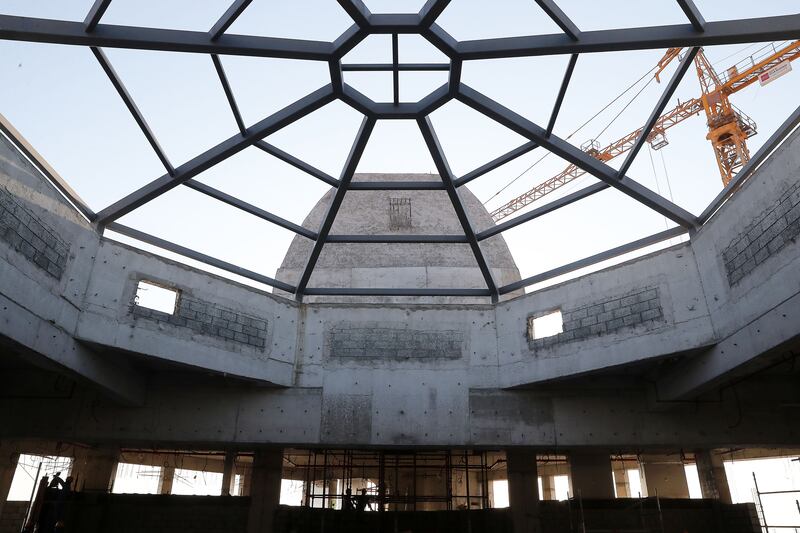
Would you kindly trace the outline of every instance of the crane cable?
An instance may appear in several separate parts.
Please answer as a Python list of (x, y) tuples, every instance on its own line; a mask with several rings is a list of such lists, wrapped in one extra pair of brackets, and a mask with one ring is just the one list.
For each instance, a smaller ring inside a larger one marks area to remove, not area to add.
[[(651, 75), (658, 67), (656, 65), (648, 71), (624, 90), (601, 109), (565, 138), (565, 140), (569, 140), (606, 110), (647, 77)], [(531, 170), (552, 153), (548, 151), (541, 157), (509, 182), (483, 203), (488, 203), (503, 192), (520, 178)], [(618, 118), (620, 113), (626, 109), (639, 94), (651, 83), (653, 78), (651, 77), (650, 81), (644, 86), (622, 110), (603, 130), (601, 134)]]

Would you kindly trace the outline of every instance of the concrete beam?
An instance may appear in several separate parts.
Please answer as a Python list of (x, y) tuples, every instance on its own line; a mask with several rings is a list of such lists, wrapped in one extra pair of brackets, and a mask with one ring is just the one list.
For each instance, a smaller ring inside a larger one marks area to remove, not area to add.
[(656, 384), (657, 400), (667, 402), (688, 399), (696, 396), (727, 380), (731, 380), (741, 372), (751, 369), (748, 364), (763, 356), (779, 352), (781, 348), (800, 338), (797, 324), (800, 316), (800, 291), (789, 296), (780, 304), (761, 315), (705, 352), (693, 357), (659, 378)]
[(39, 355), (45, 360), (68, 372), (68, 374), (91, 384), (107, 395), (124, 404), (131, 405), (141, 404), (144, 399), (144, 381), (141, 375), (121, 360), (96, 353), (76, 341), (72, 336), (52, 323), (43, 320), (12, 300), (0, 293), (0, 336)]

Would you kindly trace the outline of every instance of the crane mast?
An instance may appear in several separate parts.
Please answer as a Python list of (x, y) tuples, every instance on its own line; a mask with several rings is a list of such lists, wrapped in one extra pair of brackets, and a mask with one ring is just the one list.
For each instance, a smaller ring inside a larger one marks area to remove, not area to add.
[[(666, 130), (701, 112), (705, 113), (709, 131), (706, 137), (712, 144), (722, 181), (725, 186), (751, 157), (745, 140), (758, 132), (755, 122), (730, 102), (729, 96), (750, 85), (784, 62), (790, 62), (800, 57), (800, 39), (778, 49), (773, 45), (765, 56), (732, 66), (721, 75), (714, 69), (701, 49), (695, 57), (695, 66), (701, 88), (701, 96), (681, 103), (660, 117), (646, 139), (656, 151), (667, 145)], [(495, 221), (499, 221), (581, 176), (587, 173), (572, 163), (561, 172), (494, 210), (491, 214)], [(595, 140), (588, 141), (580, 148), (597, 159), (606, 162), (631, 149), (642, 132), (640, 128), (602, 148)], [(659, 81), (659, 75), (681, 52), (681, 48), (670, 48), (658, 63), (655, 78)]]

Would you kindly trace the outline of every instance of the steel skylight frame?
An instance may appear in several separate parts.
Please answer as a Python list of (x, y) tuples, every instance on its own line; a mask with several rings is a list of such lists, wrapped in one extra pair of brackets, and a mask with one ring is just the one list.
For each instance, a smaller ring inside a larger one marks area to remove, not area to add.
[[(657, 118), (685, 74), (700, 46), (745, 43), (800, 38), (800, 14), (707, 23), (692, 0), (675, 0), (687, 17), (688, 24), (581, 32), (554, 0), (534, 0), (563, 32), (558, 34), (457, 41), (435, 22), (451, 0), (429, 0), (417, 14), (373, 14), (361, 0), (337, 0), (355, 23), (332, 42), (227, 34), (227, 30), (253, 0), (235, 0), (208, 32), (148, 28), (100, 24), (112, 0), (96, 0), (83, 22), (0, 15), (0, 39), (89, 46), (164, 167), (167, 173), (95, 214), (24, 141), (20, 148), (99, 230), (108, 229), (293, 294), (298, 301), (305, 295), (486, 296), (497, 302), (498, 296), (698, 229), (800, 121), (799, 107), (698, 218), (628, 177), (627, 172)], [(580, 53), (670, 48), (691, 46), (660, 98), (619, 172), (575, 147), (552, 133)], [(104, 53), (102, 47), (201, 53), (209, 54), (240, 132), (196, 157), (174, 168)], [(615, 188), (677, 223), (676, 227), (505, 286), (497, 286), (479, 242), (610, 187)], [(296, 287), (117, 223), (119, 218), (181, 184), (315, 242)], [(434, 243), (468, 243), (486, 283), (486, 289), (317, 288), (307, 287), (323, 247), (329, 243)], [(540, 146), (602, 180), (503, 223), (476, 233), (456, 189)], [(322, 181), (336, 190), (319, 231), (310, 230), (195, 180), (197, 175), (252, 145)], [(350, 190), (446, 190), (465, 235), (331, 235), (330, 231), (344, 196)], [(571, 56), (546, 128), (541, 127), (461, 82), (461, 68), (465, 60), (567, 54)], [(251, 126), (245, 125), (226, 75), (221, 54), (322, 61), (328, 64), (331, 82)], [(343, 171), (338, 179), (266, 142), (264, 138), (335, 100), (343, 101), (364, 115)], [(459, 178), (451, 172), (428, 115), (454, 98), (530, 140)], [(438, 182), (351, 182), (376, 121), (386, 119), (415, 119), (442, 180)], [(447, 71), (449, 80), (417, 103), (400, 102), (400, 71)], [(392, 35), (392, 64), (343, 64), (341, 58), (372, 33)], [(343, 81), (343, 71), (392, 72), (392, 102), (375, 102)], [(398, 38), (399, 34), (420, 34), (449, 59), (449, 63), (400, 63)], [(12, 138), (19, 134), (4, 120), (0, 120), (0, 129)]]

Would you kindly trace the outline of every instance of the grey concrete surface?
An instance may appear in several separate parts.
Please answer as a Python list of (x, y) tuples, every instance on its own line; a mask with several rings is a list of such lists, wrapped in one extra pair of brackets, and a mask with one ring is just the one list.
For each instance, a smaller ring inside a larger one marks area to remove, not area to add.
[[(0, 239), (0, 332), (5, 340), (91, 384), (64, 400), (12, 398), (0, 403), (0, 436), (86, 439), (105, 442), (167, 442), (321, 444), (364, 446), (536, 446), (787, 445), (798, 441), (790, 411), (776, 406), (798, 401), (796, 388), (782, 381), (760, 390), (758, 380), (722, 390), (712, 402), (685, 403), (797, 341), (800, 282), (798, 243), (788, 240), (732, 284), (724, 252), (791, 189), (800, 166), (800, 134), (795, 132), (718, 213), (687, 242), (494, 305), (469, 299), (307, 301), (301, 304), (102, 237), (5, 142), (0, 148), (0, 186), (69, 247), (61, 277), (56, 277), (13, 239)], [(418, 245), (413, 254), (387, 245), (326, 245), (311, 285), (340, 286), (460, 286), (482, 283), (468, 247), (459, 245)], [(430, 192), (397, 194), (410, 199), (410, 211), (389, 201), (394, 193), (380, 192), (376, 201), (360, 201), (355, 191), (333, 233), (456, 233), (455, 221)], [(178, 289), (195, 317), (166, 318), (133, 307), (136, 284), (145, 279)], [(569, 324), (561, 336), (541, 342), (528, 339), (528, 318), (561, 308)], [(501, 238), (486, 252), (503, 283), (520, 277)], [(304, 239), (293, 243), (279, 272), (289, 282), (300, 270), (308, 250)], [(654, 372), (614, 387), (595, 387), (609, 371), (641, 368), (644, 364)], [(187, 369), (224, 380), (174, 379), (153, 367)], [(264, 325), (245, 341), (222, 331), (245, 324), (244, 318)], [(463, 197), (478, 227), (491, 221), (466, 190)], [(359, 180), (435, 179), (428, 175), (363, 175)], [(655, 410), (645, 389), (655, 382), (655, 401), (670, 406), (668, 411)], [(324, 199), (305, 220), (313, 229), (324, 207)], [(200, 312), (209, 327), (192, 327)]]

